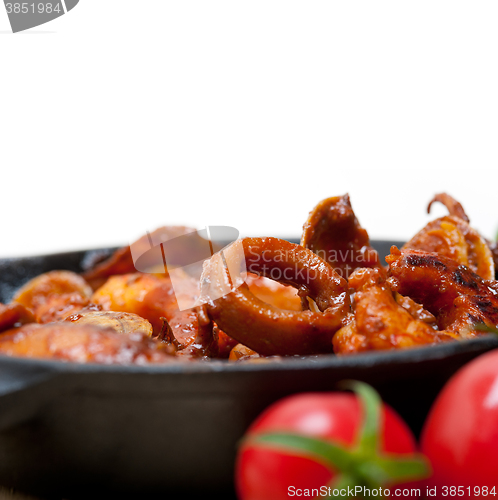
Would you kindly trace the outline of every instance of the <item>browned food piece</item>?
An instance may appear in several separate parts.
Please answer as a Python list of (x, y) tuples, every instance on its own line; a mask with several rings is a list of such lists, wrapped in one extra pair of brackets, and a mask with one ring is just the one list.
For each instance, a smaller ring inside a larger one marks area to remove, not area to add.
[(40, 275), (32, 279), (18, 290), (13, 299), (14, 301), (23, 305), (35, 311), (37, 307), (45, 302), (47, 297), (51, 295), (59, 295), (77, 293), (84, 297), (90, 298), (92, 290), (86, 281), (79, 275), (70, 271), (60, 270), (55, 270)]
[(494, 327), (498, 324), (498, 282), (484, 280), (468, 268), (441, 254), (409, 249), (399, 250), (394, 246), (386, 259), (390, 265), (388, 282), (392, 288), (401, 294), (409, 297), (421, 304), (437, 318), (439, 330), (448, 330), (466, 336), (478, 335), (483, 332), (476, 331), (473, 327), (479, 324), (483, 324)]
[(356, 268), (381, 268), (380, 260), (377, 252), (371, 247), (367, 231), (361, 227), (352, 208), (348, 194), (342, 196), (329, 198), (322, 201), (313, 209), (303, 227), (301, 246), (308, 248), (331, 265), (338, 274), (347, 279)]
[(450, 215), (457, 217), (466, 222), (469, 223), (470, 221), (461, 204), (451, 196), (446, 193), (440, 193), (435, 195), (428, 205), (427, 209), (427, 213), (431, 213), (430, 212), (433, 202), (439, 202), (445, 205), (448, 210)]
[(95, 290), (104, 284), (109, 277), (115, 275), (121, 275), (136, 272), (130, 248), (129, 246), (118, 249), (107, 259), (97, 264), (89, 270), (83, 273), (82, 274), (83, 278), (89, 283), (93, 290)]
[[(104, 284), (110, 276), (135, 273), (137, 271), (130, 245), (116, 250), (113, 255), (104, 261), (97, 264), (92, 268), (81, 274), (91, 286), (95, 290)], [(143, 236), (133, 243), (133, 253), (136, 259), (140, 256), (141, 266), (146, 267), (148, 266), (153, 267), (157, 264), (158, 256), (157, 252), (150, 252), (153, 241), (166, 241), (188, 233), (195, 232), (195, 229), (182, 226), (166, 226), (157, 229), (151, 233)], [(161, 272), (167, 274), (167, 270), (162, 267)]]
[(388, 286), (382, 273), (376, 269), (359, 269), (350, 278), (349, 284), (355, 291), (353, 308), (355, 313), (354, 320), (337, 332), (333, 339), (334, 351), (339, 354), (347, 354), (361, 351), (395, 349), (404, 348), (436, 343), (446, 340), (451, 340), (452, 337), (435, 330), (428, 324), (415, 318), (404, 308), (399, 305), (394, 298), (392, 290)]
[(20, 325), (28, 323), (35, 322), (35, 319), (32, 313), (26, 307), (22, 305), (17, 303), (13, 303), (5, 305), (0, 303), (0, 332), (11, 328), (18, 324)]
[(82, 277), (75, 273), (69, 271), (55, 270), (39, 275), (31, 280), (18, 290), (13, 299), (13, 302), (21, 304), (30, 310), (38, 323), (45, 323), (62, 320), (69, 315), (78, 311), (89, 304), (89, 298), (92, 294), (92, 290), (88, 284)]
[(21, 356), (33, 358), (47, 358), (84, 363), (89, 362), (105, 364), (140, 364), (173, 362), (175, 358), (170, 353), (169, 348), (163, 344), (152, 340), (143, 334), (136, 334), (124, 335), (117, 333), (112, 329), (103, 328), (90, 325), (80, 325), (62, 322), (43, 325), (31, 324), (3, 333), (0, 337), (0, 353), (11, 356)]
[(204, 305), (203, 307), (177, 312), (168, 322), (169, 328), (164, 325), (163, 330), (159, 336), (161, 340), (173, 344), (177, 351), (176, 354), (178, 357), (201, 358), (218, 356), (218, 340), (213, 331), (213, 325), (211, 321), (204, 311)]
[(241, 361), (250, 359), (259, 358), (260, 356), (258, 353), (247, 347), (242, 344), (237, 344), (231, 351), (229, 357), (229, 361)]
[[(246, 346), (265, 356), (278, 354), (284, 355), (326, 353), (332, 351), (332, 336), (342, 326), (350, 309), (350, 305), (347, 282), (334, 271), (332, 267), (309, 250), (302, 247), (277, 238), (246, 238), (241, 240), (248, 271), (274, 279), (285, 285), (291, 285), (298, 289), (301, 297), (309, 296), (315, 301), (320, 312), (281, 310), (262, 301), (253, 295), (245, 283), (226, 295), (207, 304), (209, 315), (224, 332)], [(230, 277), (220, 259), (211, 258), (205, 267), (203, 277), (204, 283), (224, 283), (227, 289), (231, 289)], [(230, 252), (232, 246), (223, 251), (228, 267), (233, 256)]]
[(36, 318), (37, 322), (42, 324), (59, 321), (63, 320), (70, 315), (77, 313), (90, 304), (89, 299), (80, 295), (79, 293), (70, 293), (72, 294), (52, 295), (47, 298), (46, 302), (38, 306), (36, 312)]
[(101, 287), (95, 291), (92, 297), (92, 302), (101, 306), (105, 310), (137, 314), (150, 322), (156, 335), (160, 332), (163, 324), (161, 317), (165, 318), (169, 321), (178, 311), (178, 306), (173, 287), (169, 277), (160, 277), (149, 274), (136, 273), (124, 275), (113, 276)]
[(220, 330), (215, 323), (202, 321), (199, 329), (199, 316), (197, 312), (191, 311), (182, 311), (176, 315), (168, 322), (163, 318), (164, 323), (161, 331), (157, 338), (162, 341), (171, 345), (180, 357), (203, 358), (207, 357), (228, 358), (232, 349), (237, 345), (237, 341), (233, 339)]
[(429, 223), (408, 242), (404, 245), (402, 249), (413, 249), (436, 253), (448, 257), (462, 265), (469, 267), (472, 271), (478, 274), (484, 279), (495, 279), (495, 269), (493, 255), (485, 239), (481, 236), (463, 220), (453, 216), (445, 216)]
[(363, 334), (359, 334), (356, 328), (356, 322), (353, 314), (349, 315), (348, 323), (337, 331), (332, 340), (333, 344), (334, 353), (338, 355), (351, 354), (368, 350), (367, 343), (367, 337)]
[(213, 329), (213, 333), (215, 337), (218, 341), (217, 349), (218, 353), (217, 357), (222, 358), (228, 358), (232, 349), (238, 344), (238, 341), (234, 339), (218, 328), (218, 327), (215, 323)]
[(133, 313), (109, 311), (84, 310), (69, 316), (64, 320), (74, 324), (83, 325), (92, 325), (104, 328), (110, 328), (118, 333), (127, 334), (139, 333), (151, 337), (153, 332), (152, 326), (149, 321)]
[(412, 317), (425, 323), (429, 325), (435, 329), (437, 329), (437, 321), (434, 315), (428, 311), (420, 304), (419, 304), (409, 297), (403, 296), (396, 292), (394, 296), (396, 303), (402, 307), (410, 313)]
[(408, 248), (438, 253), (454, 260), (460, 264), (468, 267), (484, 279), (495, 279), (495, 263), (492, 251), (488, 242), (474, 229), (469, 224), (469, 220), (460, 203), (444, 192), (435, 196), (428, 206), (429, 212), (433, 202), (437, 201), (441, 202), (448, 208), (450, 215), (436, 219), (428, 224), (403, 246), (403, 250)]
[[(177, 356), (199, 357), (215, 356), (217, 350), (214, 346), (213, 326), (209, 318), (199, 322), (199, 315), (201, 308), (189, 309), (181, 311), (178, 306), (177, 298), (184, 294), (190, 298), (194, 297), (198, 292), (197, 284), (191, 281), (186, 276), (182, 290), (174, 289), (170, 277), (138, 273), (129, 275), (113, 276), (93, 294), (92, 301), (106, 310), (121, 311), (136, 314), (152, 323), (153, 335), (174, 345), (178, 350)], [(172, 339), (167, 339), (167, 335), (173, 335)]]
[(296, 311), (302, 311), (301, 299), (297, 293), (296, 289), (290, 286), (286, 286), (268, 278), (250, 273), (249, 272), (246, 281), (250, 291), (259, 299), (277, 308)]
[(492, 242), (488, 240), (486, 240), (491, 252), (493, 259), (495, 271), (495, 275), (494, 279), (498, 279), (498, 242)]

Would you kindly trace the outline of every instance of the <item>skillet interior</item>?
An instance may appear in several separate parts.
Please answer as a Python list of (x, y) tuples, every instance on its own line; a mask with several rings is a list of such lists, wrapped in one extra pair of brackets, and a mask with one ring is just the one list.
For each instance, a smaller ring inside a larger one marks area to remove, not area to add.
[[(372, 384), (418, 434), (433, 400), (448, 378), (462, 365), (479, 354), (498, 346), (498, 338), (493, 335), (477, 339), (393, 352), (373, 352), (348, 357), (316, 356), (303, 359), (295, 358), (261, 364), (233, 364), (221, 361), (170, 366), (130, 367), (77, 364), (0, 356), (0, 484), (38, 495), (86, 498), (119, 493), (121, 497), (140, 494), (141, 498), (163, 497), (166, 492), (182, 495), (216, 493), (218, 498), (233, 498), (232, 479), (237, 442), (253, 419), (272, 402), (286, 395), (303, 391), (325, 391), (334, 389), (342, 379), (358, 379)], [(0, 301), (8, 301), (17, 287), (38, 274), (53, 269), (83, 270), (96, 256), (109, 254), (113, 248), (34, 257), (0, 260)], [(392, 242), (372, 242), (382, 255), (386, 255)]]

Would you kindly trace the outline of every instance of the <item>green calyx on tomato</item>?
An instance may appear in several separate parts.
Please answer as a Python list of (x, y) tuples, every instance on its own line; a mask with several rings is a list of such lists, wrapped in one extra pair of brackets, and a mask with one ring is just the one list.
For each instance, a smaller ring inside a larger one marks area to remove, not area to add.
[(356, 443), (353, 447), (347, 448), (339, 444), (300, 434), (285, 432), (271, 432), (250, 436), (245, 443), (252, 445), (263, 445), (289, 453), (306, 457), (322, 464), (336, 472), (330, 486), (336, 488), (363, 486), (369, 488), (376, 488), (427, 478), (431, 472), (428, 460), (421, 454), (414, 454), (408, 457), (380, 452), (380, 420), (382, 400), (376, 391), (367, 384), (355, 381), (347, 383), (347, 387), (353, 390), (357, 394), (364, 413), (364, 420)]

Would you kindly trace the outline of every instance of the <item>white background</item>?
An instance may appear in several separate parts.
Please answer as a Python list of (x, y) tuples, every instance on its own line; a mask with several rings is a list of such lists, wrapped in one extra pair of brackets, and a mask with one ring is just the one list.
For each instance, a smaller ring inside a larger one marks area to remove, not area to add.
[(373, 238), (409, 238), (429, 220), (445, 211), (441, 208), (429, 216), (424, 211), (434, 193), (446, 191), (461, 200), (475, 226), (487, 237), (494, 237), (498, 226), (496, 186), (498, 181), (498, 1), (308, 1), (80, 0), (79, 5), (65, 16), (25, 33), (12, 35), (6, 14), (0, 5), (0, 221), (0, 257), (128, 243), (144, 231), (164, 224), (233, 225), (244, 235), (299, 236), (309, 210), (322, 198), (349, 192), (359, 220)]

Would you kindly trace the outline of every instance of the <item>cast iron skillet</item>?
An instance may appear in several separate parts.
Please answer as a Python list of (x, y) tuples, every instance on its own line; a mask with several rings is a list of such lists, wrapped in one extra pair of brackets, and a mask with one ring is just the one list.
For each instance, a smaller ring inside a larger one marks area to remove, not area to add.
[[(394, 352), (373, 352), (348, 357), (316, 356), (304, 359), (294, 358), (262, 364), (233, 364), (222, 361), (190, 363), (183, 366), (107, 366), (92, 364), (82, 365), (71, 363), (0, 356), (0, 485), (51, 498), (137, 497), (142, 498), (187, 498), (215, 494), (217, 498), (233, 498), (233, 469), (237, 443), (252, 420), (272, 402), (284, 396), (302, 391), (329, 391), (344, 379), (364, 380), (378, 389), (384, 399), (398, 411), (418, 435), (431, 404), (441, 387), (458, 368), (476, 356), (498, 346), (498, 337), (486, 336), (478, 339)], [(0, 301), (7, 302), (16, 288), (32, 277), (52, 269), (83, 270), (98, 255), (108, 255), (112, 249), (0, 260)], [(380, 253), (386, 255), (392, 242), (373, 242)]]

